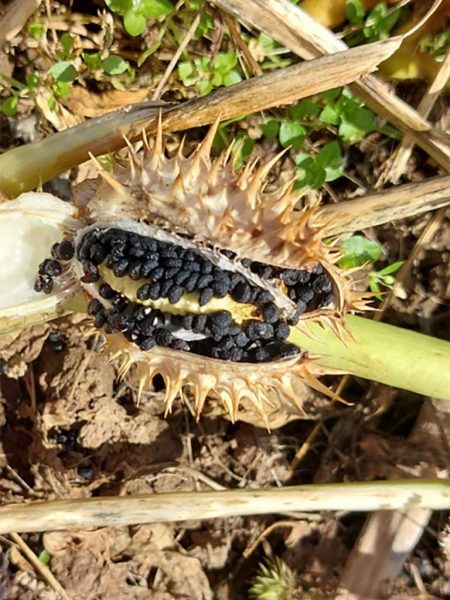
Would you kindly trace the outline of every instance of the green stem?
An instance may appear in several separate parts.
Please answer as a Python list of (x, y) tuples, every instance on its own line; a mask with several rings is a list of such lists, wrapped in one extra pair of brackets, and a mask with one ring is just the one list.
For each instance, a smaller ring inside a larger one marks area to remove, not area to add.
[(346, 327), (349, 333), (343, 342), (334, 332), (315, 323), (309, 325), (312, 336), (308, 336), (296, 329), (292, 329), (290, 341), (318, 356), (318, 361), (320, 365), (350, 373), (357, 376), (424, 395), (450, 401), (450, 343), (446, 341), (364, 318), (348, 315), (346, 319)]

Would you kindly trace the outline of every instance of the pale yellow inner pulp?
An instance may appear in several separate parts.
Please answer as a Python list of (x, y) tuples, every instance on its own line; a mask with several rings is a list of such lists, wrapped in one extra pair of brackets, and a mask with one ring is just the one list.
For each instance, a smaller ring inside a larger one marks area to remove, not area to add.
[[(228, 295), (222, 298), (212, 298), (205, 306), (200, 306), (198, 302), (199, 298), (199, 292), (185, 293), (176, 304), (171, 304), (166, 297), (155, 300), (150, 300), (142, 301), (137, 298), (137, 291), (144, 284), (143, 280), (137, 281), (132, 280), (128, 276), (122, 277), (116, 277), (112, 271), (101, 264), (99, 270), (101, 276), (104, 282), (110, 285), (112, 289), (121, 294), (133, 302), (160, 310), (165, 313), (182, 315), (195, 314), (211, 314), (223, 310), (227, 310), (232, 314), (234, 321), (239, 324), (248, 319), (257, 319), (261, 317), (257, 313), (258, 309), (254, 305), (239, 303), (233, 299)], [(145, 280), (145, 283), (151, 283), (151, 280)]]

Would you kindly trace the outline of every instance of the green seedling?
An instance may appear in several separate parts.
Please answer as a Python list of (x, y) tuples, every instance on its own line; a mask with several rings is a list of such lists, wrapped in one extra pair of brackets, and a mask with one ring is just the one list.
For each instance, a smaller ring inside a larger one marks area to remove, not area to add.
[(185, 87), (195, 86), (200, 95), (206, 95), (216, 88), (223, 86), (227, 87), (235, 84), (242, 80), (242, 75), (238, 63), (238, 59), (235, 52), (219, 52), (212, 60), (207, 56), (196, 58), (192, 61), (182, 61), (178, 66), (178, 74), (181, 81)]
[(168, 0), (104, 0), (109, 9), (123, 18), (124, 27), (129, 35), (135, 37), (141, 35), (146, 29), (148, 20), (155, 20), (166, 17), (174, 11), (174, 5)]

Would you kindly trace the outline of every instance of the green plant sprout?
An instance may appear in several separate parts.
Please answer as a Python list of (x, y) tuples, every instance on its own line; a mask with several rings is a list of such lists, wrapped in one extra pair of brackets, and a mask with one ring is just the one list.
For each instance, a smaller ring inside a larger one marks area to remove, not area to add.
[(349, 46), (386, 39), (388, 38), (392, 29), (403, 16), (405, 13), (404, 7), (396, 6), (389, 8), (385, 2), (376, 4), (373, 9), (367, 12), (365, 8), (363, 0), (346, 0), (346, 17), (353, 26), (356, 26), (357, 31), (355, 33), (355, 27), (351, 28), (348, 36), (346, 36), (346, 41)]
[(148, 20), (152, 19), (156, 20), (167, 16), (174, 11), (174, 5), (168, 0), (105, 0), (105, 3), (112, 12), (122, 17), (125, 30), (131, 36), (136, 37), (142, 34), (146, 30)]
[(227, 87), (235, 84), (243, 79), (238, 63), (238, 59), (235, 52), (220, 52), (211, 60), (207, 56), (195, 58), (193, 61), (182, 61), (178, 66), (178, 74), (181, 81), (185, 87), (195, 86), (199, 94), (203, 96), (209, 93), (214, 89), (223, 86)]
[[(343, 254), (338, 263), (341, 268), (352, 268), (374, 263), (381, 257), (383, 250), (382, 246), (377, 242), (369, 239), (361, 235), (354, 235), (343, 242), (340, 247)], [(397, 261), (377, 271), (372, 269), (368, 274), (368, 284), (369, 288), (378, 300), (382, 300), (382, 287), (392, 289), (395, 282), (393, 275), (403, 265), (404, 261)]]

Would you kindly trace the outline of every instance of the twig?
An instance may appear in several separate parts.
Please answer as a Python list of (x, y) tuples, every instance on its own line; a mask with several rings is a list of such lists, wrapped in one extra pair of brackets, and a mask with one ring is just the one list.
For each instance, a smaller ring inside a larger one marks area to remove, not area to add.
[(320, 209), (316, 218), (317, 223), (325, 225), (327, 235), (334, 235), (361, 230), (396, 220), (414, 216), (443, 207), (450, 204), (450, 175), (426, 179), (418, 183), (412, 183), (395, 187), (359, 198), (328, 205)]
[(208, 519), (261, 514), (278, 513), (286, 511), (356, 511), (391, 510), (410, 508), (425, 508), (443, 510), (450, 509), (450, 481), (438, 479), (425, 479), (418, 481), (413, 479), (354, 483), (336, 483), (258, 490), (253, 489), (172, 493), (119, 497), (97, 497), (3, 506), (0, 510), (0, 533), (65, 530), (90, 527), (121, 526), (157, 522), (177, 522), (194, 519)]
[(165, 71), (163, 76), (158, 85), (151, 99), (155, 101), (159, 99), (162, 93), (163, 89), (183, 52), (191, 40), (200, 22), (201, 12), (198, 12), (185, 36), (180, 43), (170, 62)]
[(51, 571), (35, 554), (24, 541), (16, 532), (11, 532), (10, 536), (14, 542), (21, 550), (33, 566), (47, 583), (65, 600), (71, 600), (67, 593), (55, 577)]

